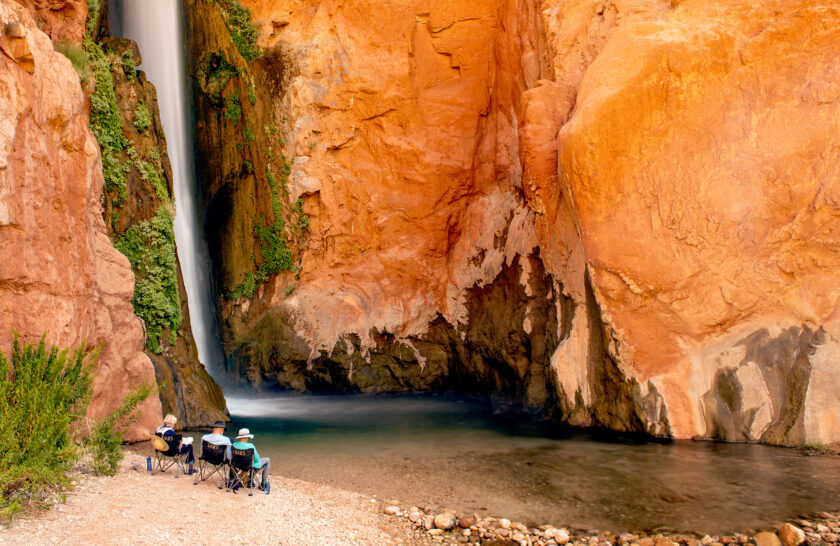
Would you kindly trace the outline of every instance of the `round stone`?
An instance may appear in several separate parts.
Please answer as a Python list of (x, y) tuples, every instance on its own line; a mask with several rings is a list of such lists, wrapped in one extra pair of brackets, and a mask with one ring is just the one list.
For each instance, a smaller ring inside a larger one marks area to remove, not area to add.
[(458, 526), (462, 528), (467, 529), (474, 525), (476, 521), (473, 516), (463, 516), (458, 519)]
[(783, 546), (778, 536), (773, 532), (762, 532), (755, 535), (754, 539), (756, 546)]
[(798, 546), (806, 541), (805, 532), (793, 525), (786, 523), (779, 530), (779, 536), (784, 546)]
[(455, 515), (449, 512), (445, 512), (435, 516), (434, 520), (434, 524), (438, 529), (449, 530), (455, 527), (456, 521)]

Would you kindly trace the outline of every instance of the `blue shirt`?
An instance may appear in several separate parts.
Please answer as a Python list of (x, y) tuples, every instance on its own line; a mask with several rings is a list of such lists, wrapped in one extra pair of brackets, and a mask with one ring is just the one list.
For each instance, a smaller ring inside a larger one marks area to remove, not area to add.
[(212, 434), (207, 434), (202, 437), (202, 442), (206, 441), (211, 444), (227, 446), (225, 458), (230, 460), (231, 454), (231, 440), (227, 437), (223, 435), (219, 434)]
[(257, 469), (261, 468), (261, 460), (259, 455), (254, 444), (248, 442), (244, 442), (238, 441), (233, 444), (233, 448), (240, 449), (247, 449), (254, 448), (253, 468)]

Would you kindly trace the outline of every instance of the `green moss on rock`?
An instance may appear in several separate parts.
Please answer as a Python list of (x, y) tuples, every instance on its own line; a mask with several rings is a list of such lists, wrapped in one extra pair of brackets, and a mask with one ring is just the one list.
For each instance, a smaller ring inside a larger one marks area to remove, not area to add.
[(160, 206), (153, 220), (140, 222), (129, 227), (124, 234), (118, 235), (115, 245), (129, 260), (136, 276), (134, 296), (132, 302), (136, 315), (145, 321), (147, 333), (147, 348), (158, 355), (161, 351), (160, 337), (164, 329), (168, 329), (170, 333), (170, 345), (174, 340), (182, 320), (177, 275), (177, 264), (172, 216), (167, 206)]

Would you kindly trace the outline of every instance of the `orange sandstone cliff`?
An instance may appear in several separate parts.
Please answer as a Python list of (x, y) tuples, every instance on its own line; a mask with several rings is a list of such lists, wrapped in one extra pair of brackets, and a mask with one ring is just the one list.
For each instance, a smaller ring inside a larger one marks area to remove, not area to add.
[[(840, 441), (840, 323), (838, 317), (840, 242), (840, 9), (834, 1), (780, 0), (758, 3), (734, 0), (500, 0), (397, 2), (386, 0), (244, 0), (258, 26), (262, 55), (248, 63), (233, 44), (223, 7), (198, 0), (187, 0), (204, 198), (229, 372), (262, 388), (351, 391), (453, 390), (494, 393), (563, 421), (683, 438), (701, 437), (786, 444)], [(271, 223), (288, 250), (280, 274), (257, 275), (278, 247), (264, 232)]]
[[(0, 340), (5, 353), (10, 349), (13, 332), (18, 332), (24, 341), (37, 341), (46, 331), (48, 343), (69, 347), (85, 343), (103, 348), (96, 372), (89, 415), (100, 418), (116, 408), (122, 397), (141, 384), (156, 386), (153, 364), (143, 351), (144, 335), (142, 323), (135, 317), (131, 303), (134, 279), (128, 260), (111, 245), (103, 219), (101, 202), (103, 178), (98, 144), (88, 128), (88, 111), (79, 78), (68, 59), (55, 51), (49, 37), (39, 30), (30, 12), (11, 0), (1, 0), (0, 5), (0, 145), (0, 246), (4, 258), (0, 266)], [(128, 440), (146, 439), (161, 420), (161, 401), (153, 395), (140, 408), (141, 416), (128, 432)]]

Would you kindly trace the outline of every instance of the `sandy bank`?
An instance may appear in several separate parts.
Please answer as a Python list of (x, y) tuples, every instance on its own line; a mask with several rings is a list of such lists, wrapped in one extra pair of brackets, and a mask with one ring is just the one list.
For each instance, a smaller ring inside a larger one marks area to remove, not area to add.
[[(59, 504), (48, 511), (25, 515), (7, 526), (0, 527), (0, 544), (228, 544), (232, 543), (293, 545), (312, 544), (395, 544), (405, 540), (407, 527), (379, 513), (379, 505), (370, 502), (370, 498), (334, 488), (272, 475), (272, 495), (255, 493), (254, 497), (222, 491), (206, 482), (196, 486), (187, 476), (176, 479), (170, 474), (153, 476), (145, 471), (145, 457), (128, 451), (116, 477), (77, 476), (74, 490), (69, 492), (65, 504)], [(138, 465), (139, 470), (132, 469), (132, 463)]]

